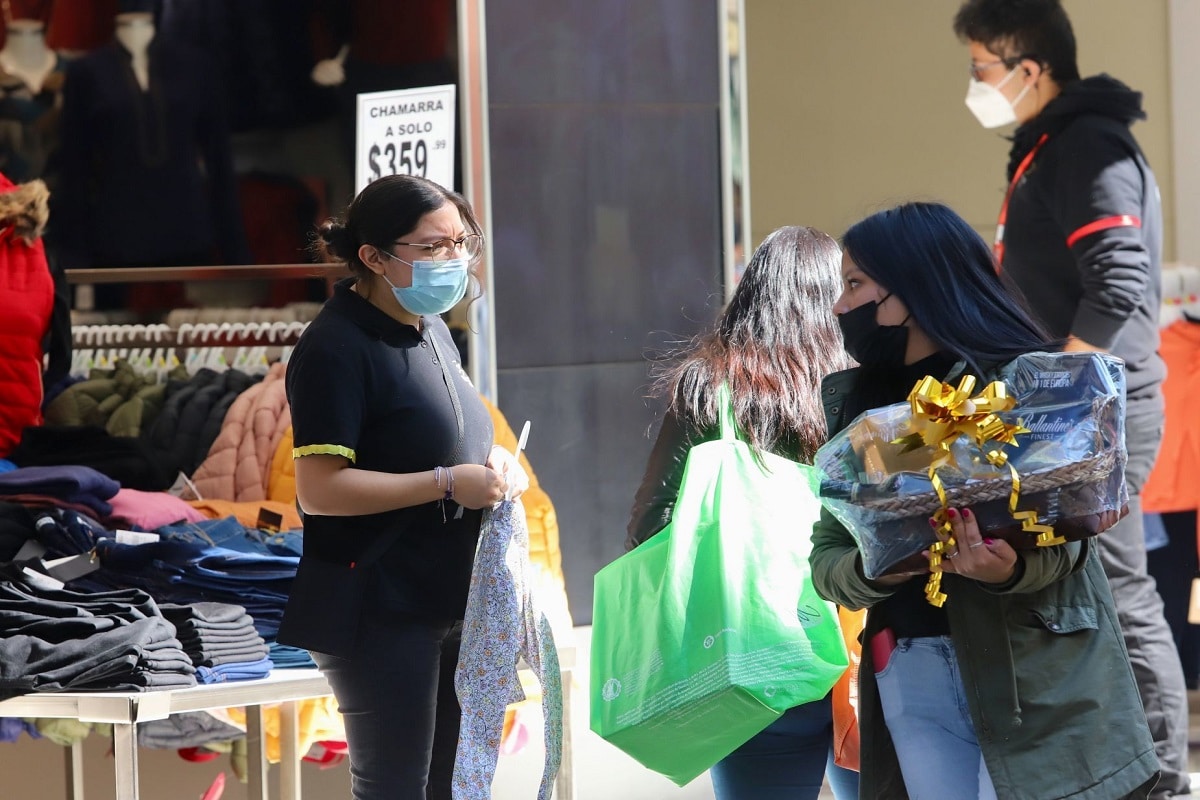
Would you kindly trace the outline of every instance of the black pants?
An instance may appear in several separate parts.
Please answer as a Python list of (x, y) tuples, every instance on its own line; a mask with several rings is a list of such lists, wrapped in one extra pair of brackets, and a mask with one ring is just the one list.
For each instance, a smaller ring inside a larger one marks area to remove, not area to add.
[(461, 623), (412, 621), (372, 624), (364, 620), (355, 654), (348, 660), (313, 652), (312, 657), (330, 683), (344, 719), (349, 752), (354, 800), (449, 800), (461, 714), (453, 683), (461, 639)]
[(1131, 496), (1128, 516), (1098, 537), (1100, 557), (1111, 587), (1125, 643), (1161, 767), (1161, 779), (1151, 794), (1150, 798), (1167, 798), (1187, 793), (1189, 784), (1188, 759), (1188, 703), (1182, 667), (1172, 634), (1164, 615), (1164, 607), (1153, 578), (1148, 574), (1141, 506), (1139, 493), (1149, 475), (1161, 443), (1163, 416), (1161, 401), (1157, 404), (1144, 403), (1128, 411), (1126, 423), (1126, 441), (1129, 457), (1126, 473)]
[(1164, 512), (1160, 516), (1169, 541), (1166, 545), (1148, 553), (1148, 571), (1154, 579), (1165, 606), (1165, 616), (1172, 631), (1182, 664), (1187, 688), (1193, 690), (1199, 688), (1200, 664), (1200, 626), (1189, 622), (1188, 618), (1193, 579), (1200, 575), (1197, 556), (1197, 511)]

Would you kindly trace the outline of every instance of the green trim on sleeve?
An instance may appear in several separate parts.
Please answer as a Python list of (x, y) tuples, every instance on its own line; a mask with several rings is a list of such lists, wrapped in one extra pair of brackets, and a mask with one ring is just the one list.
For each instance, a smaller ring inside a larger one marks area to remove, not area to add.
[(340, 455), (346, 458), (352, 463), (356, 463), (356, 452), (348, 447), (337, 445), (316, 444), (293, 448), (292, 454), (294, 460), (307, 455), (322, 454)]

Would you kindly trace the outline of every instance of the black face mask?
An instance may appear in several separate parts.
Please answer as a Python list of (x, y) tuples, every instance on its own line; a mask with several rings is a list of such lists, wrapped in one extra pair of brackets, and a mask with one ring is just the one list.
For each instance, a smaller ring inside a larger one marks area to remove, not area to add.
[(846, 352), (862, 366), (886, 367), (901, 366), (904, 362), (907, 348), (909, 329), (903, 325), (879, 325), (876, 316), (880, 302), (870, 301), (836, 317), (842, 333)]

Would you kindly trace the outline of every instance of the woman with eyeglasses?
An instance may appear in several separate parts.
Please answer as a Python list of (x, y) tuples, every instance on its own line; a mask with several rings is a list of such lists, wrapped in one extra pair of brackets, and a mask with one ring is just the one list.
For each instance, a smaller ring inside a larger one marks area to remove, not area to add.
[(465, 298), (484, 240), (471, 208), (461, 196), (421, 177), (398, 175), (372, 181), (352, 202), (343, 217), (323, 224), (317, 248), (346, 264), (353, 276), (342, 281), (298, 342), (287, 367), (287, 392), (292, 414), (297, 495), (304, 522), (304, 551), (278, 638), (281, 643), (307, 648), (330, 683), (344, 717), (355, 800), (450, 798), (460, 715), (454, 684), (464, 613), (483, 508), (524, 491), (529, 479), (510, 453), (493, 445), (493, 428), (488, 411), (459, 364), (458, 352), (440, 315)]

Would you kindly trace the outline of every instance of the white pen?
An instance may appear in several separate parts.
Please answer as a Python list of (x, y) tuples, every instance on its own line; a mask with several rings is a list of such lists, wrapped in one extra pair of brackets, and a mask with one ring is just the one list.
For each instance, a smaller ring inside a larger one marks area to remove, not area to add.
[(518, 440), (515, 456), (518, 458), (526, 446), (530, 430), (531, 424), (530, 420), (526, 420), (524, 424)]
[[(514, 457), (519, 462), (520, 455), (527, 443), (531, 423), (528, 419), (524, 424), (515, 450)], [(511, 488), (505, 494), (505, 500), (510, 500)]]

